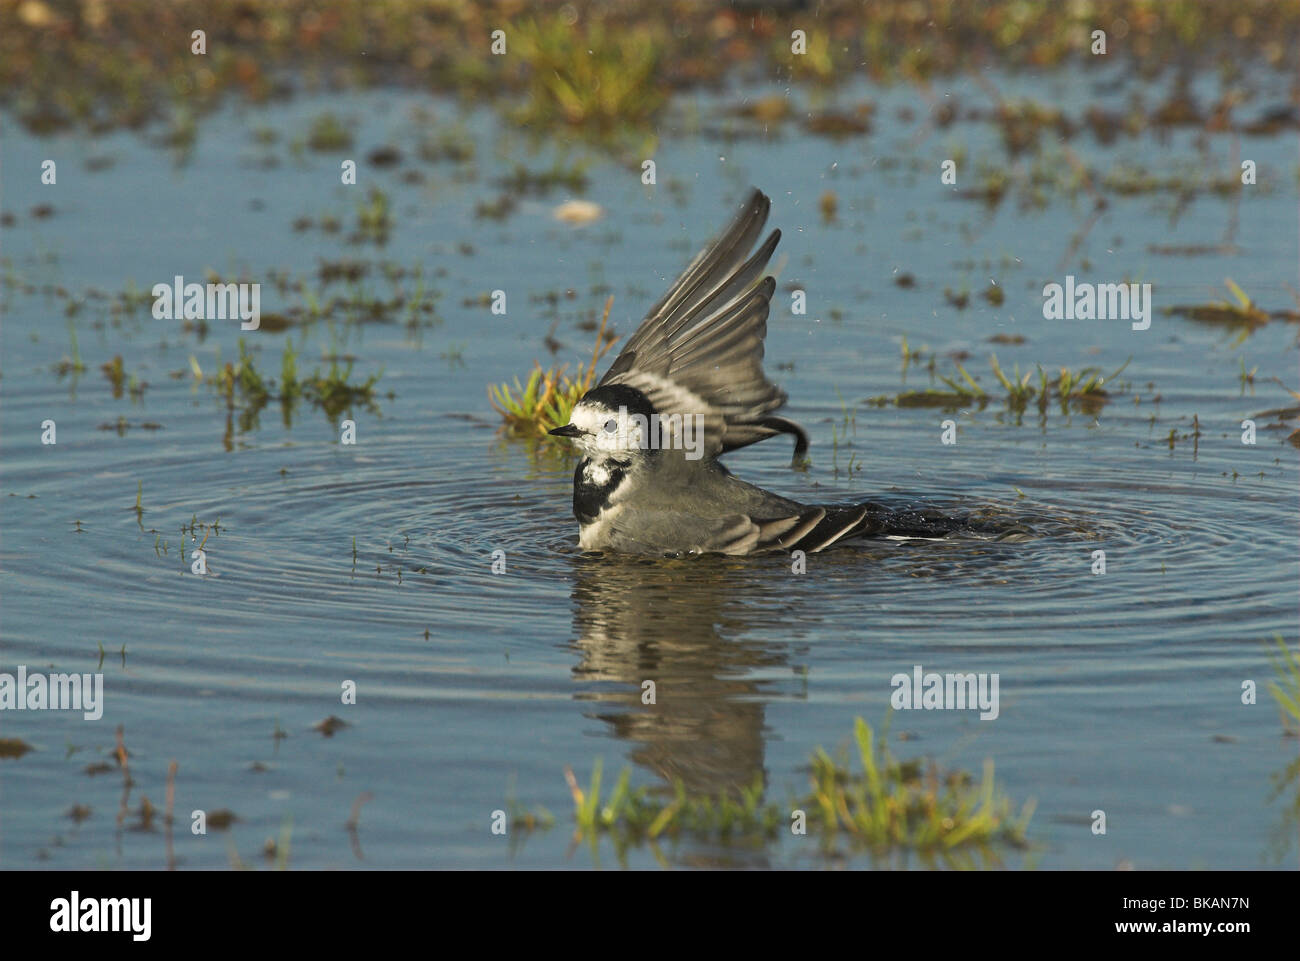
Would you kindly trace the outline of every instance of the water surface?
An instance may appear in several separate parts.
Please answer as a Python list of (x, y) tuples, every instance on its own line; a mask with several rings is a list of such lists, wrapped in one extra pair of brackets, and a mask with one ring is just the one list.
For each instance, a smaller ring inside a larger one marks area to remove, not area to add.
[[(1041, 286), (1065, 278), (1154, 283), (1157, 307), (1225, 299), (1228, 276), (1268, 309), (1292, 309), (1297, 260), (1294, 136), (1240, 138), (1262, 181), (1233, 198), (1202, 191), (1178, 208), (1166, 194), (1120, 197), (1085, 232), (1092, 198), (1049, 191), (1044, 205), (978, 203), (939, 183), (939, 163), (962, 149), (965, 169), (1007, 163), (994, 128), (972, 120), (934, 131), (915, 90), (842, 89), (842, 103), (877, 102), (872, 133), (841, 139), (747, 129), (723, 110), (745, 94), (689, 98), (661, 134), (653, 189), (626, 167), (572, 145), (536, 144), (486, 114), (391, 90), (301, 99), (253, 111), (230, 108), (205, 123), (186, 163), (132, 135), (30, 137), (3, 116), (4, 234), (0, 670), (103, 671), (105, 715), (5, 712), (0, 736), (26, 740), (33, 752), (0, 763), (0, 865), (155, 869), (168, 863), (161, 824), (140, 825), (141, 798), (161, 809), (174, 759), (177, 866), (262, 865), (263, 842), (291, 829), (294, 867), (591, 867), (589, 850), (570, 851), (567, 764), (585, 781), (595, 758), (649, 786), (679, 778), (696, 791), (732, 791), (761, 777), (776, 800), (803, 790), (809, 752), (845, 742), (855, 716), (889, 724), (896, 751), (978, 771), (989, 756), (1008, 795), (1038, 801), (1031, 829), (1043, 868), (1252, 867), (1297, 859), (1269, 780), (1296, 755), (1268, 692), (1270, 636), (1297, 640), (1296, 451), (1276, 417), (1262, 417), (1256, 446), (1241, 444), (1242, 419), (1294, 403), (1270, 377), (1296, 388), (1296, 325), (1277, 320), (1248, 336), (1158, 313), (1146, 332), (1121, 321), (1044, 321)], [(882, 542), (812, 557), (801, 575), (785, 557), (675, 561), (581, 556), (570, 511), (572, 463), (563, 452), (502, 437), (484, 386), (526, 375), (553, 330), (559, 361), (577, 364), (592, 347), (585, 323), (614, 295), (613, 324), (624, 337), (692, 253), (724, 222), (751, 183), (771, 194), (782, 265), (768, 333), (767, 366), (814, 439), (811, 468), (795, 472), (779, 439), (727, 459), (743, 478), (805, 501), (886, 500), (1008, 517), (1029, 533), (1010, 541)], [(327, 296), (437, 295), (432, 311), (397, 310), (246, 333), (217, 320), (202, 334), (116, 296), (207, 271), (263, 282), (263, 312), (289, 312), (305, 298), (272, 282), (276, 270)], [(303, 402), (287, 418), (274, 401), (250, 424), (191, 373), (236, 359), (241, 336), (269, 378), (292, 340), (307, 372), (330, 354), (355, 357), (354, 380), (382, 371), (376, 409), (353, 408), (358, 443), (342, 447), (336, 418)], [(901, 365), (902, 338), (951, 375), (953, 351), (992, 393), (987, 354), (1021, 370), (1126, 366), (1101, 408), (1011, 412), (1000, 398), (950, 411), (864, 404), (865, 399), (933, 386), (924, 365)], [(919, 664), (934, 671), (998, 672), (1001, 714), (889, 711), (890, 678)], [(1232, 139), (1179, 132), (1106, 146), (1081, 133), (1067, 145), (1084, 163), (1232, 168)], [(504, 220), (475, 215), (521, 160), (536, 171), (584, 164), (602, 220), (576, 228), (550, 216), (567, 190), (525, 195)], [(756, 853), (685, 842), (667, 852), (676, 865), (822, 866), (812, 843), (793, 838)], [(1068, 75), (1052, 80), (1000, 79), (1004, 94), (1031, 94), (1073, 111), (1123, 97), (1108, 83)], [(511, 797), (558, 814), (556, 829), (527, 838), (493, 836), (490, 819)], [(326, 109), (354, 129), (354, 150), (323, 155), (290, 147)], [(394, 220), (386, 244), (346, 242), (371, 186), (389, 196)], [(454, 128), (477, 146), (471, 163), (420, 160), (420, 138)], [(406, 158), (391, 170), (363, 164), (358, 186), (339, 184), (339, 162), (390, 143)], [(1218, 243), (1235, 217), (1234, 252), (1176, 258), (1151, 246)], [(196, 838), (186, 828), (193, 809), (234, 811), (233, 827)], [(99, 367), (117, 355), (147, 390), (117, 397)], [(361, 282), (321, 285), (320, 265), (346, 259), (370, 265)], [(123, 777), (111, 757), (120, 724), (134, 782), (123, 808)], [(210, 573), (192, 575), (190, 553), (217, 519), (205, 545)], [(57, 187), (30, 176), (47, 156), (59, 161)], [(54, 371), (73, 352), (71, 322), (85, 373)], [(481, 298), (505, 289), (508, 313), (494, 316)], [(808, 290), (808, 314), (790, 313), (791, 288)], [(327, 738), (312, 726), (333, 715), (349, 724)], [(1282, 80), (1262, 78), (1263, 98), (1286, 96)], [(57, 421), (57, 445), (39, 443), (43, 420)], [(979, 100), (964, 81), (936, 94)], [(1244, 680), (1259, 685), (1259, 704), (1240, 703)], [(939, 443), (945, 419), (958, 425), (956, 446)], [(1108, 816), (1104, 838), (1088, 829), (1096, 809)], [(657, 705), (641, 704), (645, 679), (657, 682)], [(633, 849), (628, 865), (654, 867), (650, 852)], [(833, 221), (819, 207), (827, 190), (839, 200)], [(356, 682), (357, 704), (340, 703), (343, 682)], [(1005, 292), (1000, 306), (981, 296), (993, 281)], [(364, 794), (357, 832), (344, 826)], [(970, 293), (959, 310), (943, 292)]]

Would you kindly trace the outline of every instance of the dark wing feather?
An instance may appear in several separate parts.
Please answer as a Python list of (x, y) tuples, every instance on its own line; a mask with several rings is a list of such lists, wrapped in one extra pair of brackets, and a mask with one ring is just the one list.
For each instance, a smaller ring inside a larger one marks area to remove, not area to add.
[(746, 256), (763, 230), (770, 208), (770, 199), (755, 189), (734, 221), (694, 258), (677, 280), (651, 310), (600, 381), (600, 385), (625, 384), (643, 392), (661, 415), (702, 415), (705, 422), (705, 450), (711, 454), (725, 453), (780, 433), (790, 433), (796, 436), (796, 456), (807, 449), (807, 435), (795, 423), (771, 414), (786, 402), (786, 393), (765, 378), (762, 366), (767, 317), (776, 280), (762, 276), (781, 236), (777, 230), (750, 256)]
[(940, 539), (958, 532), (988, 533), (996, 531), (968, 517), (946, 515), (936, 510), (920, 508), (893, 509), (869, 502), (853, 506), (827, 506), (817, 509), (809, 508), (800, 519), (813, 520), (812, 524), (801, 527), (797, 537), (792, 536), (795, 532), (784, 536), (774, 545), (760, 543), (760, 547), (778, 547), (784, 550), (802, 550), (808, 553), (817, 553), (847, 539), (893, 537)]

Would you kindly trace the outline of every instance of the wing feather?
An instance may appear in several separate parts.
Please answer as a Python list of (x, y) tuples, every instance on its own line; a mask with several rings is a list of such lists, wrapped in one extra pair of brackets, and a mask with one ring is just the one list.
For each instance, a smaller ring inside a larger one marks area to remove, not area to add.
[(788, 395), (765, 377), (762, 365), (767, 322), (776, 280), (763, 274), (781, 236), (775, 230), (750, 257), (749, 252), (762, 232), (770, 210), (770, 199), (754, 189), (737, 218), (695, 257), (651, 310), (600, 381), (600, 386), (622, 383), (644, 392), (661, 415), (702, 415), (705, 426), (705, 451), (714, 455), (743, 447), (776, 434), (789, 433), (796, 437), (796, 456), (807, 449), (807, 436), (797, 424), (770, 414), (785, 404)]

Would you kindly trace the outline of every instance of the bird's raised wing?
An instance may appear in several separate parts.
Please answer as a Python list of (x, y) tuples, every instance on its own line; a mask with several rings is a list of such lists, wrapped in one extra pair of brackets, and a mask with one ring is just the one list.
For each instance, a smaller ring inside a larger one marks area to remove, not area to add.
[(600, 386), (623, 383), (644, 393), (661, 416), (701, 415), (705, 430), (705, 451), (715, 456), (785, 432), (796, 436), (796, 457), (807, 449), (807, 437), (801, 427), (772, 413), (784, 404), (788, 395), (764, 376), (762, 361), (770, 299), (775, 289), (775, 279), (762, 275), (781, 235), (775, 230), (750, 257), (748, 253), (761, 233), (770, 209), (770, 199), (758, 190), (753, 190), (737, 218), (698, 254), (649, 313), (600, 381)]

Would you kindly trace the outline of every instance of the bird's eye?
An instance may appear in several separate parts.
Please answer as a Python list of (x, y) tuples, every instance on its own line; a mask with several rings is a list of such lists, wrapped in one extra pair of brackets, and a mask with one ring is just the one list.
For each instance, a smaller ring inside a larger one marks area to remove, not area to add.
[(616, 419), (608, 419), (604, 425), (604, 430), (609, 433), (615, 433), (618, 427)]

